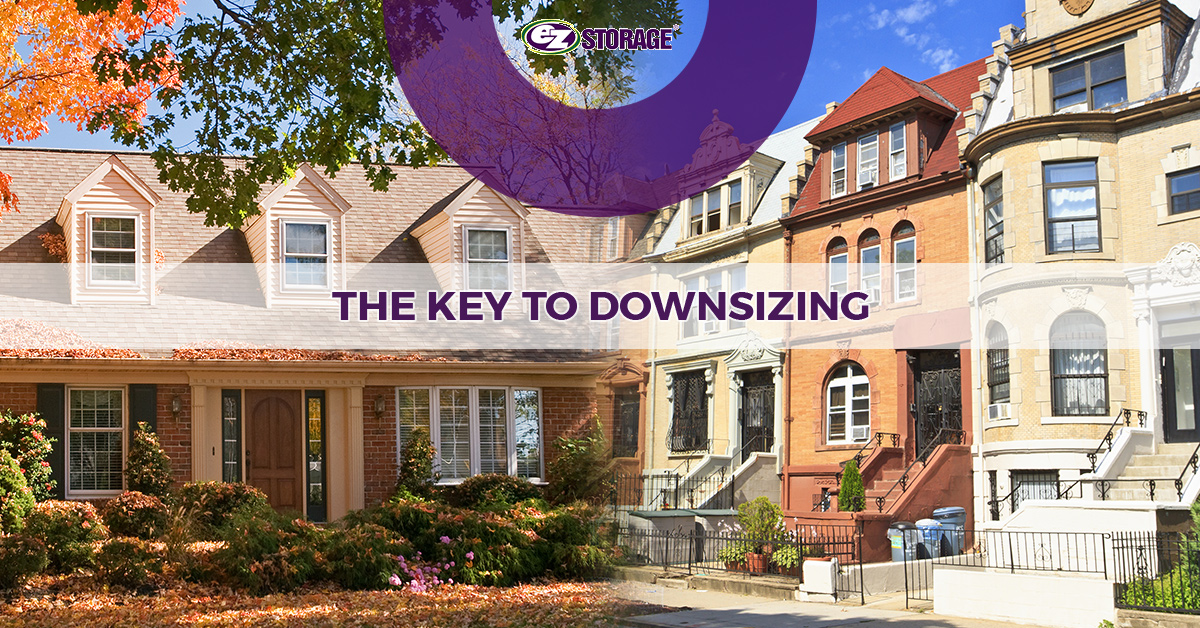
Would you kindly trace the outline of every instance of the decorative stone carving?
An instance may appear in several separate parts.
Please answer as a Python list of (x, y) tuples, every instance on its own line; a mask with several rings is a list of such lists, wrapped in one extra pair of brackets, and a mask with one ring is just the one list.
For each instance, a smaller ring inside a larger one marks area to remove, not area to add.
[(751, 333), (725, 360), (727, 364), (737, 367), (743, 364), (769, 362), (779, 364), (782, 360), (782, 353), (771, 348), (756, 334)]
[(839, 359), (843, 360), (848, 358), (851, 344), (851, 340), (849, 339), (837, 341), (838, 353)]
[(1070, 15), (1080, 16), (1087, 12), (1093, 4), (1095, 0), (1059, 0), (1062, 6)]
[(1170, 282), (1174, 286), (1185, 286), (1200, 283), (1200, 247), (1193, 243), (1180, 243), (1171, 248), (1166, 257), (1157, 263), (1156, 268), (1157, 272)]
[(1084, 307), (1088, 297), (1092, 290), (1091, 287), (1085, 286), (1081, 287), (1078, 286), (1074, 287), (1065, 287), (1062, 289), (1072, 307), (1076, 308), (1080, 308)]
[(997, 299), (992, 299), (987, 301), (983, 305), (984, 313), (987, 320), (995, 320), (996, 303)]

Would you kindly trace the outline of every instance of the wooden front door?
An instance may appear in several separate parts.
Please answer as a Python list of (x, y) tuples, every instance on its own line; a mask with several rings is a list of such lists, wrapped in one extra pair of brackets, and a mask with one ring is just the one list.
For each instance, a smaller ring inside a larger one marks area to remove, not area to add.
[(303, 486), (303, 451), (300, 441), (301, 392), (297, 390), (245, 390), (247, 448), (245, 461), (248, 483), (265, 492), (272, 506), (278, 510), (304, 511)]

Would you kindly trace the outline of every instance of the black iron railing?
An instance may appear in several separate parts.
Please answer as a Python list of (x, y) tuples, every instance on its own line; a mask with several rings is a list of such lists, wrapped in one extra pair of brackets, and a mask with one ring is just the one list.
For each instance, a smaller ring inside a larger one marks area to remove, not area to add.
[(773, 449), (775, 442), (774, 436), (766, 434), (760, 434), (755, 436), (743, 444), (740, 453), (740, 461), (744, 462), (748, 460), (753, 453), (768, 453)]
[(855, 460), (857, 466), (861, 469), (863, 462), (875, 449), (883, 446), (883, 442), (887, 440), (892, 448), (899, 447), (899, 443), (900, 435), (895, 433), (877, 432), (854, 454), (852, 458), (842, 462), (841, 465), (843, 469), (850, 460)]
[(1146, 427), (1147, 415), (1146, 411), (1127, 409), (1121, 409), (1117, 414), (1105, 435), (1095, 450), (1087, 454), (1092, 472), (1096, 471), (1101, 452), (1106, 453), (1111, 450), (1113, 441), (1123, 422), (1124, 427), (1131, 427), (1135, 413), (1137, 420), (1137, 425), (1142, 428)]
[(1136, 492), (1136, 497), (1143, 498), (1153, 501), (1165, 492), (1175, 488), (1178, 497), (1182, 498), (1182, 482), (1176, 478), (1115, 478), (1099, 479), (1089, 478), (1078, 481), (1082, 485), (1092, 485), (1099, 500), (1104, 501), (1112, 499), (1112, 490), (1132, 486)]
[[(1186, 483), (1185, 478), (1194, 477), (1200, 465), (1200, 442), (1193, 451), (1189, 459), (1181, 470), (1179, 475), (1174, 482), (1174, 486), (1178, 497), (1182, 502), (1183, 498), (1184, 488)], [(1189, 469), (1192, 473), (1189, 475)]]
[(900, 496), (906, 491), (915, 467), (919, 463), (923, 469), (928, 459), (937, 447), (948, 444), (963, 444), (965, 440), (965, 430), (940, 428), (933, 438), (927, 443), (901, 475), (900, 479), (882, 496), (876, 497), (876, 504), (879, 512), (883, 512), (889, 498), (898, 488)]
[(1113, 534), (1114, 581), (1114, 601), (1117, 608), (1123, 608), (1186, 614), (1200, 614), (1200, 540), (1188, 535), (1164, 532), (1118, 532)]
[(657, 474), (648, 474), (614, 473), (612, 477), (613, 492), (610, 502), (614, 508), (628, 510), (665, 510), (679, 507), (681, 475), (675, 473)]

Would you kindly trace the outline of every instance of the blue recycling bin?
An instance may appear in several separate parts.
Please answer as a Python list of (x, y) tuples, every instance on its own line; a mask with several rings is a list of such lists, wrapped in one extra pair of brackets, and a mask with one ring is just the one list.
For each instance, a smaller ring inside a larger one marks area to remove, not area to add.
[(940, 555), (945, 556), (950, 556), (962, 553), (965, 540), (965, 531), (966, 515), (965, 508), (959, 507), (942, 507), (934, 510), (931, 519), (941, 522), (944, 531), (941, 540)]
[(940, 550), (943, 532), (944, 532), (942, 523), (933, 519), (923, 519), (916, 522), (917, 529), (920, 535), (921, 541), (918, 546), (917, 551), (917, 558), (920, 559), (940, 557)]
[(898, 521), (890, 525), (887, 532), (891, 549), (892, 562), (902, 562), (915, 560), (917, 556), (917, 549), (920, 542), (920, 535), (915, 524), (911, 522)]

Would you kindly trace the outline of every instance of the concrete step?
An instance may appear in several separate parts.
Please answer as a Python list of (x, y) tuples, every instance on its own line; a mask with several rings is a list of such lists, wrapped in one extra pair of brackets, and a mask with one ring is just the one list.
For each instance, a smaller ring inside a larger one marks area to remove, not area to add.
[(881, 481), (896, 482), (903, 476), (904, 470), (902, 469), (887, 469), (882, 472), (880, 477)]
[(1177, 477), (1183, 467), (1167, 466), (1156, 466), (1128, 466), (1122, 473), (1120, 477), (1125, 478), (1152, 478), (1157, 479)]
[(1190, 443), (1185, 442), (1181, 443), (1161, 443), (1156, 445), (1155, 449), (1157, 454), (1179, 455), (1188, 456), (1196, 449), (1197, 443)]
[[(1148, 490), (1141, 485), (1134, 487), (1111, 488), (1107, 495), (1107, 501), (1150, 501)], [(1161, 482), (1156, 488), (1154, 502), (1178, 502), (1178, 496), (1172, 484), (1163, 485)]]
[(1143, 454), (1132, 456), (1127, 467), (1147, 467), (1154, 466), (1175, 468), (1175, 474), (1187, 464), (1190, 458), (1190, 452), (1187, 454), (1180, 455), (1168, 454)]

